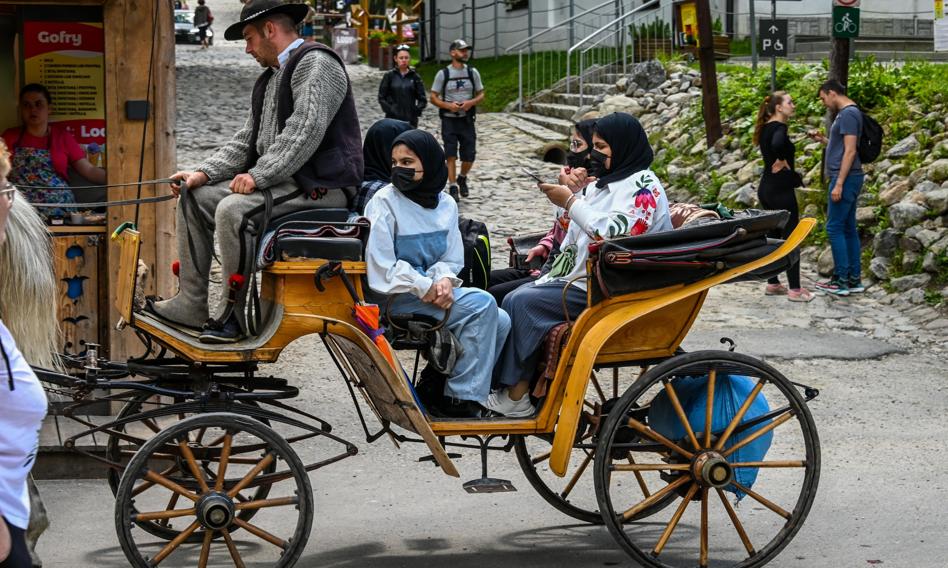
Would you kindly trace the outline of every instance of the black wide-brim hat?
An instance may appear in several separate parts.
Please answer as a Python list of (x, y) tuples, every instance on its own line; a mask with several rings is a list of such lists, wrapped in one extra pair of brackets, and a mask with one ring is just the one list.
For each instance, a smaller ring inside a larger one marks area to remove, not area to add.
[(307, 5), (296, 3), (285, 3), (280, 0), (251, 0), (242, 7), (240, 15), (240, 21), (230, 26), (225, 30), (224, 39), (232, 41), (243, 39), (242, 31), (247, 24), (273, 14), (283, 13), (288, 15), (293, 19), (295, 24), (299, 24), (305, 17), (308, 11)]

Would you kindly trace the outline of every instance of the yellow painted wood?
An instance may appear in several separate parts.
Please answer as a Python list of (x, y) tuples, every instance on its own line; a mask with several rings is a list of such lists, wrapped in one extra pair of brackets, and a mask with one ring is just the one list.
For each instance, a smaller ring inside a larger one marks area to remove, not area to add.
[(119, 244), (118, 251), (112, 255), (118, 258), (117, 269), (112, 280), (112, 288), (115, 292), (115, 308), (122, 319), (128, 323), (134, 321), (132, 316), (134, 293), (137, 270), (137, 263), (141, 241), (140, 233), (131, 229), (126, 229), (117, 239)]

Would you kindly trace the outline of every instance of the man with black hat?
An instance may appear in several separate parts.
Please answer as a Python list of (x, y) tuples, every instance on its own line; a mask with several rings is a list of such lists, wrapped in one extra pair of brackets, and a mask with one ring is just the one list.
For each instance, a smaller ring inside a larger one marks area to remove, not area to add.
[[(329, 47), (301, 39), (295, 30), (308, 11), (305, 4), (285, 4), (279, 0), (249, 0), (241, 11), (241, 20), (226, 30), (225, 39), (246, 41), (246, 51), (265, 68), (253, 89), (251, 111), (242, 129), (193, 172), (177, 172), (171, 178), (183, 181), (177, 213), (180, 292), (172, 299), (147, 304), (146, 310), (178, 327), (199, 329), (201, 342), (226, 344), (243, 338), (247, 329), (245, 310), (248, 283), (254, 278), (256, 237), (271, 218), (310, 208), (344, 208), (359, 186), (363, 172), (360, 129), (350, 82), (343, 63)], [(208, 279), (216, 234), (225, 287), (213, 319), (208, 319)]]
[[(469, 193), (467, 177), (475, 159), (476, 133), (474, 122), (476, 113), (476, 106), (484, 99), (485, 93), (479, 72), (465, 63), (469, 58), (471, 46), (462, 39), (456, 39), (450, 46), (451, 64), (437, 73), (432, 85), (430, 100), (438, 108), (442, 121), (442, 136), (449, 172), (449, 193), (456, 201), (459, 197), (467, 197)], [(460, 175), (456, 177), (456, 162), (460, 151), (461, 164)]]

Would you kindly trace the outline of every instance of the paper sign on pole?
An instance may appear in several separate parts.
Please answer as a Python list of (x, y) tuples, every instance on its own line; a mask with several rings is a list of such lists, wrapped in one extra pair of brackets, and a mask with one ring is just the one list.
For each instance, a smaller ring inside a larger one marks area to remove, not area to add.
[(948, 51), (948, 18), (945, 17), (944, 8), (944, 0), (934, 0), (934, 24), (933, 28), (934, 42), (934, 51)]

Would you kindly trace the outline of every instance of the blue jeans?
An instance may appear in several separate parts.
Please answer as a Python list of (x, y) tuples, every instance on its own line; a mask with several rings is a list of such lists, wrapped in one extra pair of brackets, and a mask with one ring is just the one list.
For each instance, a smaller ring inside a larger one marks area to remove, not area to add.
[[(447, 379), (444, 394), (457, 399), (485, 402), (490, 391), (492, 369), (510, 330), (510, 317), (498, 307), (493, 297), (484, 290), (473, 288), (455, 288), (453, 304), (447, 326), (459, 341), (463, 350), (455, 365), (452, 375)], [(443, 315), (443, 311), (431, 304), (423, 302), (413, 294), (404, 292), (393, 299), (391, 309), (392, 313), (412, 313), (426, 315), (440, 319)]]
[[(834, 276), (845, 283), (851, 280), (858, 280), (861, 276), (861, 245), (856, 224), (856, 214), (857, 202), (864, 180), (864, 173), (849, 174), (843, 183), (842, 199), (836, 202), (829, 198), (826, 229), (834, 262)], [(830, 179), (830, 189), (836, 185), (836, 177)]]

